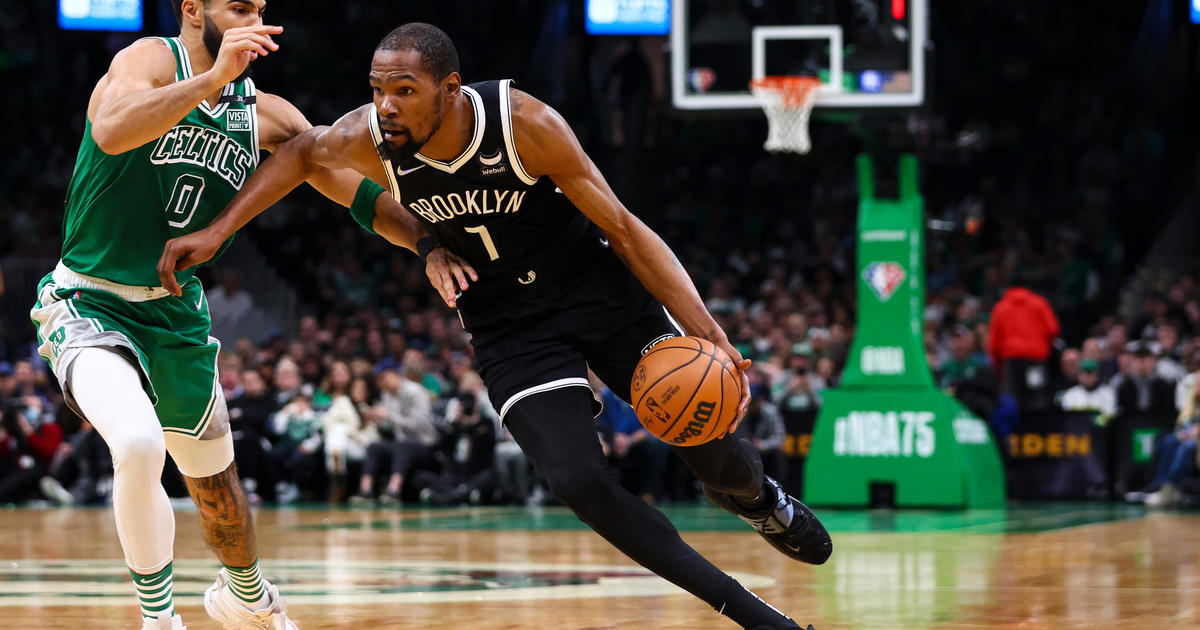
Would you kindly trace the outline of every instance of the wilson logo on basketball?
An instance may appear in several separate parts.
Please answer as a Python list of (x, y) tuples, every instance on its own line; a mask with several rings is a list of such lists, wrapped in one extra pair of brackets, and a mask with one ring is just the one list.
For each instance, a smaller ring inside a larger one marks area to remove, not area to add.
[(711, 419), (716, 407), (716, 402), (701, 401), (696, 403), (696, 408), (691, 420), (688, 424), (676, 437), (671, 440), (675, 443), (682, 443), (693, 437), (698, 437), (702, 435), (705, 427)]

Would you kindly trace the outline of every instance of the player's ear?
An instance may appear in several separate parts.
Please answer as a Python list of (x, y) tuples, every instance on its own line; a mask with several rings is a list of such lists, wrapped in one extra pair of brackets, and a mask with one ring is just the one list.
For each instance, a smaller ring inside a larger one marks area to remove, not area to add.
[(461, 77), (458, 72), (452, 72), (443, 79), (442, 84), (444, 90), (447, 96), (453, 96), (459, 92), (461, 87)]
[(197, 28), (202, 28), (204, 21), (204, 13), (206, 0), (182, 0), (182, 22)]

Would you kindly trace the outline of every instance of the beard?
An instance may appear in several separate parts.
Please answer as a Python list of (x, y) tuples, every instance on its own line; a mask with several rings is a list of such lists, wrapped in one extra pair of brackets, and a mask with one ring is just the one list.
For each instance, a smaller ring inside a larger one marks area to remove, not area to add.
[(408, 139), (403, 145), (396, 146), (386, 140), (380, 141), (379, 150), (395, 165), (404, 168), (408, 168), (415, 155), (425, 143), (423, 142), (418, 142), (412, 137), (411, 132), (404, 132)]
[[(215, 24), (210, 20), (209, 16), (205, 12), (202, 33), (202, 41), (214, 63), (218, 57), (223, 37), (223, 33), (218, 30)], [(252, 61), (232, 83), (236, 83), (253, 76), (252, 69), (253, 63)]]
[(442, 102), (440, 98), (435, 102), (434, 111), (435, 119), (431, 130), (423, 139), (417, 140), (409, 129), (403, 132), (408, 141), (398, 147), (384, 140), (380, 145), (380, 151), (386, 155), (393, 165), (398, 165), (404, 168), (408, 168), (416, 155), (440, 128), (443, 119), (442, 110)]

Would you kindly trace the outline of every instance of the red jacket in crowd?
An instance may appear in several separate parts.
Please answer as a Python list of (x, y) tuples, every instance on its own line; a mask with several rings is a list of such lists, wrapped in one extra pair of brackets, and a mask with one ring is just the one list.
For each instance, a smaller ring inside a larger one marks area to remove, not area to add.
[(63, 441), (63, 430), (55, 423), (51, 422), (42, 425), (27, 435), (28, 442), (31, 452), (22, 448), (16, 438), (6, 433), (0, 439), (0, 458), (18, 457), (22, 455), (30, 455), (40, 463), (48, 466), (58, 447)]
[(1019, 359), (1042, 362), (1048, 359), (1053, 341), (1060, 332), (1059, 323), (1047, 300), (1026, 288), (1014, 287), (1006, 291), (993, 310), (989, 325), (988, 350), (998, 370), (1007, 359)]

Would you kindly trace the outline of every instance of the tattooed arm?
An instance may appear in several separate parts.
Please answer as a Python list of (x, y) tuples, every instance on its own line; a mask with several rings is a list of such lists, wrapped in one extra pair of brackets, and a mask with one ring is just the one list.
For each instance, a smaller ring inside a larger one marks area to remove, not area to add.
[(708, 312), (690, 277), (665, 242), (622, 205), (597, 168), (583, 150), (569, 125), (555, 110), (518, 90), (512, 89), (510, 93), (516, 152), (530, 177), (548, 176), (575, 206), (603, 230), (617, 256), (680, 323), (688, 334), (710, 340), (728, 354), (741, 369), (742, 393), (738, 417), (744, 414), (749, 401), (749, 384), (744, 372), (750, 365), (730, 343), (725, 333)]
[(198, 508), (205, 542), (216, 554), (222, 563), (235, 567), (245, 567), (253, 563), (257, 557), (256, 540), (251, 513), (236, 471), (236, 465), (231, 463), (225, 471), (211, 477), (199, 478), (184, 477), (188, 490)]

